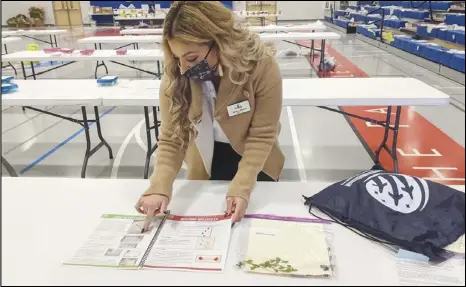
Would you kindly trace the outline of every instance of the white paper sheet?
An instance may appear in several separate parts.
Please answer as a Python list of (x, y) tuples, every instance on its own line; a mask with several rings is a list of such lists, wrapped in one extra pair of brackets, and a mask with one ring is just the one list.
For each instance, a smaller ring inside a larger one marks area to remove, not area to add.
[(180, 216), (170, 215), (164, 225), (144, 265), (145, 268), (193, 271), (220, 272), (224, 269), (226, 260), (231, 230), (231, 218), (225, 218), (225, 216)]

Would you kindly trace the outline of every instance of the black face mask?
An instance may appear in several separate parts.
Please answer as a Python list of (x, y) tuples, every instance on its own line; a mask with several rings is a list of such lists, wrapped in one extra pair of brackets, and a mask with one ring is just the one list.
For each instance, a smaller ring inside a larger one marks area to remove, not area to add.
[(214, 75), (217, 65), (213, 68), (210, 67), (206, 59), (210, 53), (214, 44), (215, 43), (212, 43), (208, 52), (203, 60), (190, 67), (183, 75), (185, 75), (191, 79), (191, 80), (202, 81), (211, 81), (214, 77)]

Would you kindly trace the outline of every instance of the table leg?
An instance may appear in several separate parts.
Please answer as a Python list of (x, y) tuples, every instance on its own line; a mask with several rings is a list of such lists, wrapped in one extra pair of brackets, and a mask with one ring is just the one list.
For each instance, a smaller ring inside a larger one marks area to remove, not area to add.
[[(52, 35), (50, 34), (49, 36), (50, 40), (50, 44), (52, 48), (54, 47), (54, 43), (52, 39)], [(50, 63), (51, 67), (53, 64), (53, 63), (51, 60)]]
[(158, 143), (159, 137), (159, 129), (158, 131), (159, 123), (157, 113), (157, 109), (154, 105), (154, 107), (152, 107), (153, 112), (154, 128), (154, 132), (155, 138), (157, 141)]
[(108, 69), (104, 61), (102, 61), (102, 65), (103, 65), (106, 71), (107, 76), (108, 74)]
[[(89, 121), (87, 117), (86, 106), (81, 106), (83, 116), (82, 125), (84, 129), (86, 138), (86, 149), (82, 168), (81, 173), (81, 178), (85, 178), (86, 171), (88, 163), (89, 158), (97, 151), (103, 146), (106, 146), (109, 152), (110, 159), (113, 159), (113, 155), (112, 150), (108, 143), (104, 139), (101, 132), (100, 122), (98, 110), (98, 107), (94, 107), (95, 116), (95, 120)], [(91, 149), (91, 142), (89, 130), (89, 122), (96, 122), (98, 136), (101, 142), (95, 146), (95, 147)]]
[(24, 65), (24, 63), (25, 62), (21, 61), (21, 66), (23, 74), (24, 80), (27, 80), (27, 77)]
[(395, 124), (393, 130), (393, 138), (391, 154), (393, 161), (394, 172), (397, 173), (399, 172), (398, 162), (397, 151), (397, 143), (399, 127), (400, 123), (401, 113), (402, 106), (397, 106), (395, 118)]
[(30, 62), (32, 73), (33, 79), (36, 80), (36, 76), (35, 72), (34, 63), (32, 62)]
[(390, 128), (391, 118), (391, 114), (392, 108), (390, 105), (387, 109), (387, 113), (385, 122), (384, 131), (384, 135), (381, 143), (375, 152), (376, 163), (378, 164), (380, 161), (379, 162), (380, 153), (384, 148), (388, 150), (388, 146), (386, 144), (388, 139)]
[(321, 53), (320, 58), (319, 71), (321, 71), (323, 67), (324, 63), (325, 55), (325, 40), (322, 40), (321, 43), (321, 49), (320, 47), (321, 52), (319, 53)]
[(82, 108), (83, 123), (83, 127), (85, 132), (86, 140), (86, 148), (82, 169), (81, 174), (81, 178), (85, 178), (86, 171), (89, 157), (91, 156), (91, 150), (90, 146), (91, 146), (89, 130), (89, 124), (87, 118), (86, 107), (82, 105), (81, 110)]
[[(27, 77), (25, 69), (24, 63), (25, 62), (21, 61), (21, 65), (24, 78), (24, 80), (27, 80)], [(23, 105), (22, 110), (23, 112), (27, 112), (26, 111), (24, 107)]]
[(10, 66), (14, 71), (15, 76), (17, 76), (17, 71), (15, 67), (13, 66), (11, 62), (10, 63), (9, 61), (7, 66)]
[(161, 74), (162, 76), (161, 72), (160, 61), (157, 61), (158, 76), (160, 80), (161, 78)]
[(1, 158), (1, 162), (2, 164), (5, 168), (11, 177), (18, 177), (18, 176), (15, 170), (14, 169), (9, 163), (2, 155)]
[[(10, 66), (14, 71), (15, 75), (16, 76), (17, 76), (17, 72), (15, 67), (10, 63), (12, 62), (8, 62), (8, 65), (4, 67)], [(4, 46), (5, 54), (8, 54), (7, 46), (5, 43)], [(3, 66), (2, 67), (3, 69)]]
[(98, 69), (100, 66), (104, 66), (106, 71), (107, 76), (108, 74), (108, 69), (105, 63), (104, 62), (103, 60), (101, 65), (98, 60), (96, 65), (95, 72), (95, 79), (97, 79), (98, 78), (97, 73)]
[[(392, 108), (390, 105), (387, 109), (387, 114), (384, 126), (384, 134), (382, 142), (375, 152), (375, 160), (376, 164), (380, 164), (380, 152), (384, 149), (388, 152), (393, 161), (393, 166), (394, 172), (398, 173), (399, 172), (397, 152), (397, 141), (401, 115), (401, 111), (402, 107), (397, 105), (395, 116), (395, 122), (393, 127), (391, 127), (391, 120)], [(393, 137), (392, 148), (390, 149), (387, 144), (389, 134), (390, 130), (393, 130)]]
[(98, 136), (101, 142), (102, 143), (106, 146), (109, 152), (109, 158), (112, 159), (113, 159), (113, 154), (112, 150), (110, 146), (103, 137), (102, 135), (100, 121), (99, 113), (98, 108), (97, 106), (94, 106), (95, 117), (95, 121), (96, 123)]
[(147, 147), (145, 164), (144, 173), (144, 179), (148, 179), (148, 175), (150, 160), (151, 155), (152, 143), (150, 129), (149, 115), (148, 108), (147, 106), (144, 106), (144, 114), (146, 131), (147, 143)]

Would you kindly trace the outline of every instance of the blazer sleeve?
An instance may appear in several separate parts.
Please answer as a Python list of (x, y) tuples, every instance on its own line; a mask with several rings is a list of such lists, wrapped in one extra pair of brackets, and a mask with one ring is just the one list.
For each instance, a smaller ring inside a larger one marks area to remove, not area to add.
[(249, 201), (249, 196), (257, 181), (257, 176), (262, 169), (267, 159), (274, 144), (278, 140), (280, 114), (282, 109), (282, 79), (280, 73), (279, 67), (275, 59), (272, 57), (262, 61), (265, 63), (258, 63), (262, 66), (253, 74), (256, 75), (255, 84), (255, 109), (245, 142), (245, 149), (236, 174), (229, 187), (228, 196), (240, 197)]
[(150, 178), (150, 185), (143, 195), (144, 196), (155, 194), (163, 195), (171, 199), (174, 180), (181, 168), (184, 157), (186, 153), (187, 142), (188, 138), (185, 138), (185, 143), (182, 148), (181, 141), (173, 139), (174, 131), (172, 123), (172, 115), (170, 111), (172, 101), (170, 97), (166, 95), (167, 81), (162, 79), (159, 96), (161, 118), (160, 135), (159, 133), (158, 147), (156, 151), (156, 157), (154, 171)]

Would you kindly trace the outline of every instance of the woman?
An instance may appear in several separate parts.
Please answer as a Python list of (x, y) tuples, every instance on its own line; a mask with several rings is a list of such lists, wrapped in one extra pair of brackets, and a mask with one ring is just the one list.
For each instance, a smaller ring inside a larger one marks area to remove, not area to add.
[(257, 180), (277, 181), (283, 167), (284, 159), (277, 140), (280, 127), (279, 121), (282, 101), (282, 84), (279, 68), (274, 58), (274, 48), (260, 41), (259, 36), (235, 23), (233, 14), (218, 1), (177, 1), (172, 6), (165, 18), (163, 33), (163, 44), (165, 67), (160, 92), (161, 126), (154, 172), (150, 180), (150, 186), (137, 203), (136, 208), (139, 212), (150, 217), (166, 210), (172, 194), (172, 186), (184, 160), (188, 167), (188, 178), (194, 180), (231, 180), (226, 200), (228, 214), (232, 215), (232, 222), (240, 221), (245, 214), (250, 194)]

